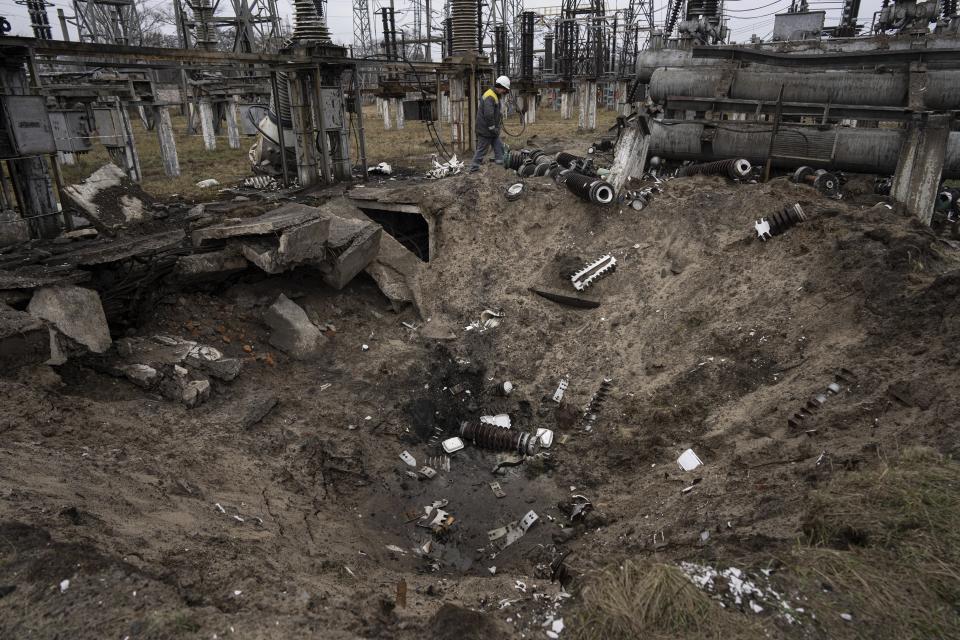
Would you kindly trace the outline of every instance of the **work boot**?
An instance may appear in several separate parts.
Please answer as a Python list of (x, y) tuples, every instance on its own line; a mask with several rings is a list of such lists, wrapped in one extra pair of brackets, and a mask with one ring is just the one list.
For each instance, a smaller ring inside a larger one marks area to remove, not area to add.
[(479, 171), (480, 169), (481, 168), (477, 165), (472, 165), (469, 170), (469, 173), (475, 173)]

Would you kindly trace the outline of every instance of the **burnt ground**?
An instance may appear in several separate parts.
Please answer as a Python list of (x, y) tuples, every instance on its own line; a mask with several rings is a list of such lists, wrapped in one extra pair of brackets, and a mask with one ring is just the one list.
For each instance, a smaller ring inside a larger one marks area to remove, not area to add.
[[(955, 246), (886, 206), (834, 201), (784, 179), (744, 186), (704, 177), (673, 180), (643, 212), (587, 206), (547, 179), (529, 179), (525, 198), (508, 204), (500, 193), (512, 176), (490, 166), (479, 173), (401, 189), (438, 217), (436, 251), (418, 282), (422, 308), (395, 314), (371, 280), (361, 277), (337, 293), (307, 271), (269, 278), (249, 273), (226, 287), (169, 293), (137, 334), (170, 333), (198, 338), (246, 360), (243, 373), (231, 384), (216, 383), (211, 401), (190, 411), (74, 361), (63, 367), (32, 370), (0, 382), (5, 408), (0, 427), (0, 636), (15, 638), (283, 638), (404, 638), (457, 637), (544, 637), (543, 620), (556, 611), (573, 628), (577, 596), (564, 598), (544, 567), (559, 552), (569, 552), (569, 570), (578, 575), (635, 557), (759, 570), (789, 551), (803, 535), (812, 492), (844, 474), (876, 467), (908, 447), (924, 445), (953, 458), (960, 452), (958, 400), (951, 394), (960, 361), (960, 257)], [(463, 421), (498, 412), (510, 413), (516, 429), (555, 428), (558, 441), (547, 454), (493, 475), (497, 454), (469, 447), (451, 457), (451, 469), (428, 481), (410, 478), (398, 456), (405, 449), (421, 460), (440, 452), (427, 444), (435, 429), (452, 435)], [(330, 338), (325, 355), (317, 362), (295, 362), (270, 347), (260, 316), (281, 291), (300, 304)], [(594, 310), (571, 309), (532, 295), (531, 285), (570, 289), (560, 275), (607, 252), (618, 258), (618, 270), (588, 290), (602, 305)], [(740, 613), (769, 637), (835, 637), (821, 621), (837, 614), (828, 599), (789, 624), (769, 611)], [(766, 243), (755, 240), (753, 220), (794, 202), (801, 202), (810, 219)], [(486, 532), (520, 518), (531, 509), (541, 517), (524, 538), (497, 554), (486, 541)], [(439, 538), (413, 521), (411, 512), (444, 498), (456, 523)], [(614, 381), (591, 432), (583, 431), (578, 412), (606, 377)], [(794, 428), (787, 420), (842, 371), (841, 390)], [(249, 404), (270, 393), (279, 399), (278, 407), (250, 429), (241, 425)], [(571, 525), (562, 508), (574, 493), (588, 496), (595, 507), (584, 522)], [(464, 331), (486, 308), (504, 311), (503, 323), (490, 331)], [(705, 463), (693, 472), (681, 472), (674, 460), (690, 446)], [(550, 399), (563, 375), (571, 380), (562, 405)], [(883, 629), (864, 621), (863, 637), (884, 637)], [(506, 379), (517, 387), (507, 398), (494, 391)], [(399, 581), (406, 584), (406, 607), (396, 606)], [(480, 617), (444, 606), (450, 603), (486, 612)], [(427, 557), (412, 550), (429, 540), (435, 546)], [(507, 496), (498, 500), (488, 484), (496, 479)]]

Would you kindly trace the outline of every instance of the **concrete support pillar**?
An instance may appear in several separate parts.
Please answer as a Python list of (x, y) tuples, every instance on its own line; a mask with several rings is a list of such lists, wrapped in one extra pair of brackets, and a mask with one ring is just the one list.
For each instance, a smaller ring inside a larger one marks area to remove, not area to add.
[(891, 195), (895, 201), (903, 205), (909, 213), (915, 216), (926, 225), (930, 224), (941, 178), (950, 130), (950, 116), (939, 114), (929, 116), (910, 123), (906, 138), (899, 157), (891, 188)]
[(314, 69), (304, 74), (312, 92), (309, 96), (309, 100), (312, 104), (312, 117), (315, 130), (321, 133), (315, 137), (314, 151), (318, 151), (317, 162), (322, 180), (325, 184), (333, 183), (334, 161), (333, 154), (338, 145), (339, 137), (332, 139), (328, 132), (333, 121), (342, 121), (342, 118), (336, 118), (331, 114), (326, 113), (327, 105), (324, 101), (319, 69)]
[(121, 122), (123, 130), (124, 146), (122, 150), (122, 167), (130, 179), (139, 183), (142, 179), (142, 173), (135, 141), (132, 125), (129, 116), (127, 108), (120, 103), (118, 98), (117, 103)]
[(466, 146), (466, 139), (469, 134), (468, 123), (466, 122), (468, 111), (466, 107), (466, 99), (464, 81), (462, 77), (452, 77), (449, 79), (450, 95), (449, 101), (450, 107), (451, 138), (455, 149), (462, 151)]
[(240, 149), (239, 112), (239, 96), (232, 96), (225, 104), (225, 117), (227, 128), (228, 146), (232, 149)]
[(614, 161), (607, 179), (614, 187), (617, 192), (621, 191), (629, 179), (640, 177), (643, 173), (647, 156), (649, 151), (650, 137), (649, 122), (645, 116), (640, 116), (624, 129), (614, 151)]
[(382, 117), (384, 130), (390, 130), (392, 127), (392, 122), (390, 116), (390, 100), (378, 98), (380, 113)]
[(440, 121), (448, 124), (450, 121), (450, 102), (448, 93), (440, 91), (438, 99), (438, 108)]
[(38, 238), (52, 238), (59, 234), (60, 226), (56, 213), (60, 209), (57, 203), (47, 163), (45, 157), (33, 157), (17, 160), (10, 160), (7, 165), (11, 170), (11, 179), (20, 209), (20, 216), (27, 220), (31, 236)]
[(170, 114), (168, 107), (154, 107), (154, 119), (165, 175), (172, 177), (176, 177), (180, 176), (180, 170), (176, 146)]
[(201, 98), (199, 104), (199, 116), (204, 144), (205, 150), (212, 151), (216, 149), (216, 140), (214, 126), (213, 106), (208, 98)]
[(560, 116), (562, 120), (567, 120), (572, 119), (573, 115), (574, 97), (574, 91), (562, 91), (560, 99)]
[(298, 72), (288, 74), (292, 127), (295, 147), (298, 179), (301, 187), (313, 185), (319, 182), (319, 178), (312, 127), (312, 109), (309, 98), (309, 90), (306, 85), (306, 74)]
[(519, 108), (524, 114), (524, 122), (527, 124), (532, 124), (536, 122), (537, 110), (536, 93), (521, 93), (518, 99), (518, 104)]
[(631, 113), (631, 105), (628, 101), (629, 97), (629, 84), (625, 81), (617, 81), (615, 90), (617, 109), (618, 115), (627, 116)]
[(594, 80), (582, 80), (577, 88), (579, 105), (579, 114), (578, 129), (583, 130), (592, 131), (596, 129), (597, 113), (597, 98), (596, 94), (597, 84)]
[(403, 100), (400, 98), (393, 98), (391, 100), (395, 113), (396, 123), (396, 127), (398, 130), (403, 129), (405, 124), (403, 108)]

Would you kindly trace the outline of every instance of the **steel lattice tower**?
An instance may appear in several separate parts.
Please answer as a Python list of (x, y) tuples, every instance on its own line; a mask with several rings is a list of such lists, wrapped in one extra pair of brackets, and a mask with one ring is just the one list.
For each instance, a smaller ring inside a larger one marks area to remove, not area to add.
[(373, 54), (375, 50), (371, 25), (371, 17), (370, 13), (369, 0), (354, 0), (353, 5), (353, 44), (355, 57), (361, 57)]

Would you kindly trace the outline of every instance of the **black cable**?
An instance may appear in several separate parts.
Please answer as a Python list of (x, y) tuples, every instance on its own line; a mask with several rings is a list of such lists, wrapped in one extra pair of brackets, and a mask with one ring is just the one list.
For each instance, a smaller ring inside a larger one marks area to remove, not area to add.
[[(255, 128), (261, 135), (272, 143), (279, 147), (280, 146), (279, 142), (273, 139), (261, 129), (251, 113), (254, 108), (259, 108), (265, 110), (269, 115), (270, 111), (268, 106), (259, 104), (253, 104), (248, 107), (247, 115), (248, 119)], [(280, 118), (278, 116), (278, 123), (280, 122)]]

